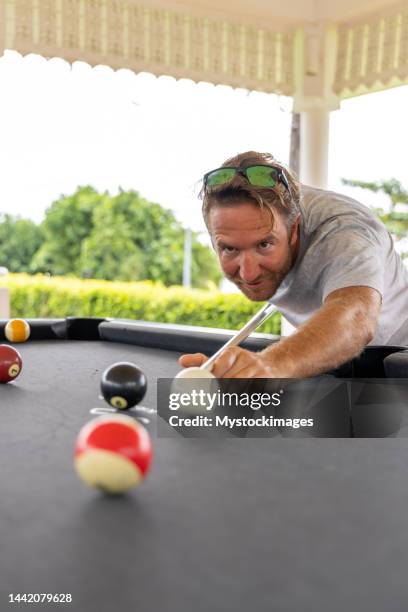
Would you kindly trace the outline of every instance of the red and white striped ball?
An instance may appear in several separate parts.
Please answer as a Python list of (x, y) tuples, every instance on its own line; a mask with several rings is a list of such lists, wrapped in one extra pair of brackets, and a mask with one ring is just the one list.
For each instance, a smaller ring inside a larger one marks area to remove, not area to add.
[(143, 425), (129, 416), (115, 414), (101, 416), (96, 418), (84, 425), (77, 436), (74, 453), (74, 461), (76, 470), (80, 477), (86, 484), (111, 494), (119, 494), (127, 491), (141, 483), (149, 469), (152, 457), (152, 447), (150, 435)]

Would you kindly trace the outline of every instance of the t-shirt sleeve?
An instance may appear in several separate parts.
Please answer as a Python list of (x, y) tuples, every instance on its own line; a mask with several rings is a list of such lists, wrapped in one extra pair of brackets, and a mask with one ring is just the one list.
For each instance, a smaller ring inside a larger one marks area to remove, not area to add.
[(384, 285), (384, 261), (382, 241), (387, 237), (382, 236), (371, 228), (357, 222), (338, 223), (337, 227), (328, 232), (324, 236), (320, 236), (319, 245), (315, 252), (319, 254), (320, 263), (315, 262), (321, 267), (320, 282), (320, 289), (323, 301), (332, 292), (342, 288), (354, 286), (365, 286), (373, 288), (383, 295)]

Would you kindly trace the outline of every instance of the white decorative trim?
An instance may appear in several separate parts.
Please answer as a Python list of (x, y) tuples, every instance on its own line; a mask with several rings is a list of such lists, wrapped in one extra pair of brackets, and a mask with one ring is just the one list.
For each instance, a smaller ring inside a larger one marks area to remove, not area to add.
[(338, 25), (338, 37), (339, 41), (335, 79), (333, 90), (339, 96), (346, 97), (401, 84), (408, 83), (408, 4), (404, 2), (387, 13), (373, 15), (370, 19), (358, 20)]
[[(338, 24), (318, 23), (314, 35), (310, 25), (296, 27), (275, 24), (274, 29), (199, 14), (165, 9), (165, 2), (155, 7), (142, 0), (23, 0), (0, 0), (0, 52), (8, 47), (24, 54), (35, 53), (48, 57), (61, 57), (70, 62), (81, 60), (93, 65), (104, 64), (116, 69), (128, 68), (136, 72), (145, 71), (198, 81), (204, 81), (304, 98), (343, 98), (408, 82), (408, 5), (406, 1), (385, 12)], [(324, 41), (329, 30), (334, 32), (335, 45), (327, 46)], [(300, 30), (305, 34), (302, 38), (298, 35)]]
[(140, 4), (130, 0), (0, 0), (6, 13), (4, 29), (0, 31), (0, 47), (15, 49), (23, 54), (37, 53), (47, 57), (60, 56), (68, 61), (83, 60), (91, 65), (104, 64), (116, 69), (123, 67), (137, 71), (148, 71), (157, 75), (166, 74), (178, 78), (182, 77), (289, 95), (293, 95), (293, 57), (294, 31), (274, 31), (217, 19), (212, 19)]

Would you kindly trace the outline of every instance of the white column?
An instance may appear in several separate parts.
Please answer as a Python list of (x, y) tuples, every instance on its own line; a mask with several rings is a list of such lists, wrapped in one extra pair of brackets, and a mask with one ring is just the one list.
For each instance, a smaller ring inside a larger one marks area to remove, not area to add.
[[(6, 319), (10, 318), (10, 302), (9, 291), (7, 287), (0, 287), (0, 319), (2, 318)], [(8, 270), (5, 266), (0, 266), (0, 278), (4, 277), (8, 274)]]
[(9, 290), (5, 287), (0, 287), (0, 319), (6, 319), (10, 318), (10, 305)]
[[(319, 188), (327, 188), (328, 176), (329, 128), (330, 111), (338, 109), (340, 104), (339, 100), (333, 92), (333, 87), (336, 71), (336, 62), (337, 34), (336, 27), (331, 25), (311, 23), (297, 31), (295, 43), (295, 79), (296, 89), (293, 102), (293, 111), (301, 113), (300, 124), (300, 139), (299, 174), (300, 182)], [(282, 335), (288, 335), (296, 329), (282, 317)]]
[[(300, 153), (299, 158), (300, 166), (299, 171), (301, 183), (313, 186), (319, 188), (326, 188), (328, 179), (329, 124), (330, 111), (326, 108), (311, 108), (301, 112), (300, 125)], [(285, 319), (282, 316), (281, 327), (281, 336), (287, 336), (294, 332), (295, 328)]]
[(319, 188), (327, 188), (328, 174), (329, 126), (329, 122), (330, 114), (329, 110), (322, 108), (314, 108), (302, 112), (300, 123), (300, 178), (301, 182)]
[(302, 183), (321, 188), (327, 187), (328, 175), (329, 127), (330, 111), (340, 108), (340, 100), (333, 91), (336, 77), (337, 43), (337, 26), (320, 23), (312, 23), (299, 30), (296, 37), (295, 58), (295, 93), (293, 103), (293, 110), (301, 114), (300, 127), (300, 179)]

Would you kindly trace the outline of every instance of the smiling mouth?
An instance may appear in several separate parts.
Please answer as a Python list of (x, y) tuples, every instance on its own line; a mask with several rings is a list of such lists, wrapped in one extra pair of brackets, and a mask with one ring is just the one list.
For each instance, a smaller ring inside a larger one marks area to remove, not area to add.
[(263, 278), (257, 281), (253, 282), (246, 282), (241, 279), (242, 278), (236, 277), (229, 277), (230, 282), (231, 281), (238, 287), (245, 289), (253, 290), (260, 287), (266, 283), (272, 280), (271, 278)]
[(259, 280), (261, 281), (258, 281), (251, 283), (242, 282), (241, 284), (244, 286), (251, 288), (253, 288), (258, 287), (266, 281), (262, 280)]

